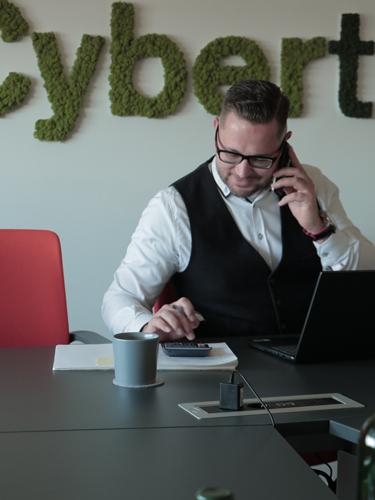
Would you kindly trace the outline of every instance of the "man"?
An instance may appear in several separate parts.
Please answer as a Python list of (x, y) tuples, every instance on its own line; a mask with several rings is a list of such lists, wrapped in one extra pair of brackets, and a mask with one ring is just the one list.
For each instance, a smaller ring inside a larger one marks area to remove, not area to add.
[[(302, 167), (293, 150), (287, 143), (292, 134), (286, 130), (289, 102), (276, 85), (265, 81), (247, 80), (234, 85), (227, 92), (220, 117), (214, 120), (216, 156), (182, 179), (156, 195), (144, 212), (125, 256), (104, 299), (103, 318), (112, 333), (140, 330), (159, 334), (160, 341), (196, 337), (290, 333), (297, 333), (301, 331), (319, 271), (323, 269), (332, 271), (375, 268), (375, 248), (348, 219), (340, 201), (337, 187), (313, 167)], [(156, 315), (151, 312), (154, 303), (171, 278), (178, 300), (163, 306)], [(200, 324), (193, 313), (197, 309), (206, 319)]]

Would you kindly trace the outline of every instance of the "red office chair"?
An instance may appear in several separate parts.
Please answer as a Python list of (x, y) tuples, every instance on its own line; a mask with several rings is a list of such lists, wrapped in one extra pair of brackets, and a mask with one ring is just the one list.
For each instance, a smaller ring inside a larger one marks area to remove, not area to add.
[(1, 229), (0, 234), (0, 347), (11, 347), (66, 344), (73, 340), (81, 340), (86, 342), (88, 337), (92, 342), (99, 343), (109, 342), (95, 332), (79, 332), (69, 333), (66, 299), (60, 242), (58, 236), (53, 232), (41, 230), (25, 230)]
[(168, 281), (154, 305), (154, 310), (155, 314), (164, 304), (169, 304), (175, 301), (176, 301), (176, 294), (171, 281)]

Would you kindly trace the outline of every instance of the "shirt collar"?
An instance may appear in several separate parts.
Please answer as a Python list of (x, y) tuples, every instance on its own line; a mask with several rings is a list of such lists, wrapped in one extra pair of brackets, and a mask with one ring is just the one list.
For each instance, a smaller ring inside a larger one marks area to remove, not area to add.
[(223, 196), (227, 198), (231, 193), (230, 189), (229, 188), (224, 182), (221, 178), (217, 170), (216, 161), (216, 156), (215, 156), (212, 162), (212, 174), (216, 183), (223, 195)]

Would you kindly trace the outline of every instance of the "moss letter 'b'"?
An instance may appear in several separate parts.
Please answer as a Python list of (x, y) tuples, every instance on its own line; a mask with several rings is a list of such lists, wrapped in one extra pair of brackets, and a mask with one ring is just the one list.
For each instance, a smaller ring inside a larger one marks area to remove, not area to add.
[(302, 72), (307, 63), (313, 60), (324, 57), (326, 50), (325, 38), (321, 37), (316, 37), (303, 43), (301, 39), (297, 38), (288, 38), (282, 39), (281, 64), (281, 87), (283, 91), (290, 99), (290, 105), (289, 118), (297, 117), (301, 115), (303, 108), (303, 93)]
[(38, 58), (38, 63), (47, 93), (54, 113), (53, 117), (47, 120), (38, 120), (36, 123), (34, 136), (43, 141), (63, 141), (73, 129), (80, 109), (83, 105), (84, 98), (87, 88), (96, 66), (101, 49), (104, 44), (104, 37), (83, 35), (80, 47), (77, 51), (75, 62), (71, 71), (68, 85), (64, 74), (56, 39), (54, 33), (32, 33), (33, 46)]
[[(130, 116), (134, 115), (145, 116), (149, 118), (158, 118), (171, 114), (182, 100), (186, 89), (187, 79), (186, 64), (182, 53), (174, 42), (165, 35), (149, 34), (134, 40), (133, 34), (134, 22), (134, 7), (132, 3), (117, 2), (112, 5), (111, 30), (112, 37), (111, 48), (112, 61), (109, 79), (111, 86), (110, 95), (112, 115), (121, 116)], [(139, 94), (135, 89), (132, 82), (132, 76), (136, 62), (140, 59), (160, 56), (164, 70), (164, 78), (165, 84), (163, 90), (155, 97), (147, 98)]]
[(19, 8), (14, 5), (6, 0), (0, 0), (0, 29), (2, 33), (1, 38), (6, 42), (11, 42), (15, 40), (18, 36), (26, 36), (28, 32), (29, 26), (21, 14)]
[[(217, 88), (220, 85), (232, 85), (239, 81), (246, 79), (259, 79), (268, 80), (270, 76), (270, 71), (268, 62), (263, 52), (255, 42), (244, 37), (229, 36), (224, 38), (217, 38), (202, 49), (193, 66), (194, 90), (195, 94), (208, 113), (219, 116), (224, 98)], [(225, 57), (231, 55), (237, 55), (243, 58), (246, 64), (245, 66), (220, 66), (220, 60)]]
[(360, 19), (358, 14), (343, 14), (341, 22), (341, 41), (330, 41), (328, 46), (330, 54), (338, 54), (340, 63), (339, 105), (344, 115), (357, 118), (371, 118), (372, 112), (372, 102), (359, 102), (357, 98), (358, 58), (359, 55), (372, 55), (374, 52), (374, 41), (363, 42), (359, 38), (359, 29)]

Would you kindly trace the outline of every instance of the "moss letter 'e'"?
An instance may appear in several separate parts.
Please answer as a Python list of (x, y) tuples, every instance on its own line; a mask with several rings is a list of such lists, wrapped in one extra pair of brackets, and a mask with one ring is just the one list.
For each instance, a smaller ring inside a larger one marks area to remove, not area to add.
[[(112, 37), (111, 50), (112, 60), (109, 79), (111, 87), (110, 93), (111, 109), (113, 115), (122, 116), (145, 116), (149, 118), (158, 118), (172, 114), (182, 100), (186, 91), (187, 77), (186, 64), (182, 53), (174, 42), (165, 35), (149, 34), (134, 40), (133, 34), (134, 22), (134, 7), (132, 3), (117, 2), (112, 5), (111, 30)], [(158, 95), (151, 98), (147, 98), (138, 93), (135, 89), (132, 82), (132, 76), (136, 62), (140, 59), (150, 57), (160, 57), (164, 70), (164, 88)]]
[(11, 42), (15, 40), (18, 36), (26, 36), (28, 33), (29, 25), (22, 16), (18, 7), (11, 3), (6, 0), (0, 0), (0, 29), (2, 33), (1, 38), (6, 42)]
[(340, 63), (339, 103), (341, 110), (345, 116), (359, 118), (371, 118), (372, 112), (372, 102), (362, 102), (357, 100), (358, 58), (359, 55), (370, 55), (374, 54), (374, 41), (360, 41), (359, 36), (359, 31), (360, 19), (358, 14), (343, 14), (341, 22), (341, 37), (340, 41), (330, 41), (328, 46), (330, 54), (338, 54)]
[(11, 71), (0, 87), (0, 115), (12, 110), (19, 106), (23, 102), (27, 95), (32, 81), (28, 78)]
[(286, 38), (282, 39), (281, 61), (281, 87), (283, 91), (290, 99), (290, 106), (289, 117), (292, 118), (300, 116), (303, 109), (303, 92), (302, 73), (304, 68), (308, 62), (324, 57), (326, 50), (326, 45), (325, 38), (321, 37), (316, 37), (304, 42), (299, 38)]
[(83, 105), (84, 98), (87, 88), (96, 66), (101, 49), (104, 44), (104, 37), (83, 35), (80, 47), (77, 51), (75, 62), (71, 71), (68, 85), (64, 74), (57, 43), (54, 33), (33, 33), (32, 35), (33, 46), (37, 55), (39, 67), (49, 99), (54, 113), (53, 117), (47, 120), (38, 120), (36, 123), (34, 136), (43, 141), (63, 141), (73, 129), (80, 109)]
[[(244, 37), (229, 36), (224, 38), (217, 38), (202, 49), (193, 66), (194, 92), (200, 102), (208, 112), (219, 117), (223, 101), (223, 97), (217, 88), (220, 85), (232, 85), (239, 81), (246, 79), (258, 79), (269, 80), (270, 74), (270, 69), (266, 58), (263, 52), (255, 42)], [(244, 66), (220, 66), (220, 59), (232, 55), (236, 55), (242, 57), (247, 65)]]

